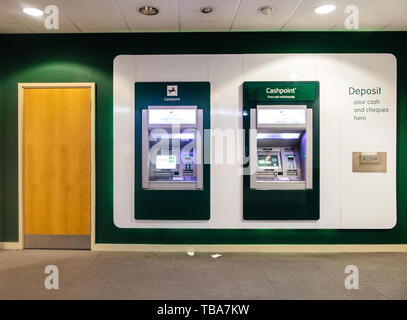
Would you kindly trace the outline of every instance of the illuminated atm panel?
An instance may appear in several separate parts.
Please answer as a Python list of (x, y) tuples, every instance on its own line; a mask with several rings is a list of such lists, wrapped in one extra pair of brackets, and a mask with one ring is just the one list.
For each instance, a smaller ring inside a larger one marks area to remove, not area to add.
[(250, 126), (252, 130), (250, 141), (250, 163), (255, 166), (251, 169), (250, 184), (250, 189), (271, 190), (299, 190), (312, 189), (312, 109), (307, 109), (305, 105), (258, 105), (257, 108), (250, 109)]
[(150, 106), (146, 109), (142, 110), (142, 189), (170, 190), (198, 190), (203, 188), (202, 130), (203, 124), (202, 111), (195, 106)]

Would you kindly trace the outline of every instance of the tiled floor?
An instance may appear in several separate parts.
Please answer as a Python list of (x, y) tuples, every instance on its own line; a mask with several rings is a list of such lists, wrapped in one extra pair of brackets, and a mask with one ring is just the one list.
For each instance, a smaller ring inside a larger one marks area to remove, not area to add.
[[(148, 253), (31, 250), (18, 251), (0, 250), (0, 299), (407, 299), (407, 253), (367, 253), (317, 254), (227, 253), (216, 259), (212, 258), (209, 253), (196, 253), (194, 257), (183, 253)], [(56, 265), (59, 270), (59, 290), (45, 290), (44, 283), (46, 276), (43, 269), (48, 265)], [(346, 265), (354, 265), (359, 268), (359, 290), (349, 290), (345, 288), (344, 281), (347, 276), (344, 272)]]

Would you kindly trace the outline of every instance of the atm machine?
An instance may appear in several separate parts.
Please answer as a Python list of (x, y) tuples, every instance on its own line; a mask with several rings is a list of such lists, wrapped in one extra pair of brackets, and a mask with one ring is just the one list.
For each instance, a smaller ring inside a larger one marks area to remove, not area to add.
[(202, 111), (195, 106), (179, 106), (175, 107), (167, 106), (148, 106), (147, 109), (142, 110), (142, 188), (154, 190), (198, 190), (203, 188), (202, 142), (203, 132), (203, 120)]
[(319, 81), (248, 81), (243, 83), (243, 103), (242, 122), (245, 133), (243, 166), (244, 170), (243, 181), (243, 220), (272, 221), (315, 221), (320, 218), (319, 147)]
[[(179, 221), (210, 220), (210, 163), (204, 163), (204, 157), (209, 155), (210, 145), (210, 139), (205, 140), (204, 131), (210, 128), (210, 82), (190, 82), (135, 82), (134, 139), (134, 188), (128, 192), (134, 192), (134, 200), (131, 205), (134, 209), (134, 216), (136, 220), (146, 220), (151, 222), (168, 220), (173, 221)], [(209, 147), (204, 149), (204, 143)], [(128, 163), (130, 169), (133, 165)]]
[(306, 105), (258, 105), (257, 108), (250, 109), (250, 127), (251, 131), (250, 140), (250, 188), (261, 190), (299, 190), (312, 189), (313, 165), (312, 157), (313, 153), (312, 148), (312, 109), (307, 109)]

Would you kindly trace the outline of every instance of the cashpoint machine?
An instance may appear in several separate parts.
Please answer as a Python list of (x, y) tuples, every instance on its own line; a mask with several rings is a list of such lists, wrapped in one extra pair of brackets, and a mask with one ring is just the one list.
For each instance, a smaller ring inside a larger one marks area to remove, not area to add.
[(194, 190), (203, 188), (203, 166), (202, 149), (203, 127), (203, 110), (193, 106), (148, 106), (148, 108), (142, 110), (142, 188), (147, 189), (170, 190)]
[(307, 109), (305, 105), (258, 105), (257, 108), (250, 109), (250, 128), (252, 132), (250, 144), (250, 158), (251, 168), (254, 172), (250, 175), (250, 186), (252, 189), (277, 190), (299, 190), (312, 189), (312, 109)]
[(244, 110), (243, 125), (245, 130), (246, 170), (243, 179), (244, 190), (243, 195), (243, 219), (248, 220), (319, 220), (319, 82), (245, 82), (243, 87), (244, 91)]
[(210, 84), (206, 82), (140, 82), (135, 84), (135, 174), (134, 187), (135, 199), (134, 204), (135, 218), (143, 220), (206, 220), (210, 218), (210, 165), (204, 163), (204, 130), (210, 128)]

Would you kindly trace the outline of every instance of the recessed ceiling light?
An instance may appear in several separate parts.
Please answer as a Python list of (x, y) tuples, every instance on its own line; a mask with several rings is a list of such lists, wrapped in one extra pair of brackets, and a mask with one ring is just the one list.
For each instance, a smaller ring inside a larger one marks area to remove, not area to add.
[(200, 9), (201, 13), (205, 14), (209, 14), (213, 12), (214, 10), (214, 8), (212, 7), (204, 7)]
[(149, 6), (143, 6), (139, 8), (139, 12), (144, 15), (150, 15), (148, 16), (157, 15), (159, 13), (159, 9), (155, 7)]
[(259, 12), (260, 12), (264, 15), (270, 15), (272, 13), (273, 9), (273, 7), (269, 6), (264, 6), (260, 8), (259, 7)]
[(325, 4), (327, 5), (322, 5), (314, 9), (314, 12), (318, 14), (327, 14), (332, 12), (336, 10), (336, 6), (333, 4)]
[(41, 10), (36, 8), (23, 8), (23, 12), (26, 14), (33, 16), (41, 16), (45, 13)]

